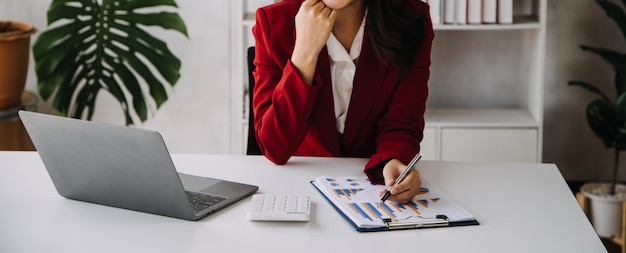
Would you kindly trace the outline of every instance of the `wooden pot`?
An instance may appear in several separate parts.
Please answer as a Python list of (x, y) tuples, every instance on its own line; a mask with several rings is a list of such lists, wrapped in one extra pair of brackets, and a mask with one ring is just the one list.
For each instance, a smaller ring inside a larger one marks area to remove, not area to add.
[(37, 30), (31, 25), (26, 23), (11, 21), (0, 21), (0, 110), (17, 106), (21, 104), (21, 96), (25, 87), (28, 68), (30, 49), (30, 38)]

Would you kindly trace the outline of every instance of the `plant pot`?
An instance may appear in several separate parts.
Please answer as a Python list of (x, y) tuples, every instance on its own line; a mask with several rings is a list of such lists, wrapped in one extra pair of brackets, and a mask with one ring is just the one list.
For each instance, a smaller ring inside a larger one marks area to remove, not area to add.
[(28, 68), (30, 49), (30, 38), (37, 30), (31, 25), (26, 23), (11, 21), (0, 21), (0, 109), (12, 108), (20, 105), (21, 99), (20, 99), (25, 87)]
[(619, 237), (621, 236), (622, 229), (622, 222), (623, 202), (626, 201), (626, 185), (618, 184), (616, 187), (616, 191), (615, 195), (609, 195), (610, 183), (586, 183), (581, 188), (581, 193), (590, 200), (588, 215), (594, 228), (599, 236), (604, 238)]

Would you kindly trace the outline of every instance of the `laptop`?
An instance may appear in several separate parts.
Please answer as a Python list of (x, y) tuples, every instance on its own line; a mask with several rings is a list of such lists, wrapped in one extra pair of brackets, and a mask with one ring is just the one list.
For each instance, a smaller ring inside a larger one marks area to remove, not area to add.
[(81, 120), (26, 111), (19, 111), (19, 115), (59, 194), (65, 198), (148, 213), (195, 221), (203, 218), (240, 200), (256, 192), (259, 187), (241, 183), (177, 173), (162, 137), (158, 132), (147, 130)]

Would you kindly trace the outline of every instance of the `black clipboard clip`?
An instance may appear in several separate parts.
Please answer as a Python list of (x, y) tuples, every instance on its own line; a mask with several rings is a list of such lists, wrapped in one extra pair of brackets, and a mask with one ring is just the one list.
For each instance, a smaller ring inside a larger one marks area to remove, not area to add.
[(388, 229), (392, 230), (395, 229), (400, 229), (421, 228), (442, 227), (449, 226), (449, 218), (445, 215), (436, 215), (436, 217), (429, 219), (425, 219), (421, 221), (417, 222), (392, 222), (392, 219), (388, 218), (382, 219)]

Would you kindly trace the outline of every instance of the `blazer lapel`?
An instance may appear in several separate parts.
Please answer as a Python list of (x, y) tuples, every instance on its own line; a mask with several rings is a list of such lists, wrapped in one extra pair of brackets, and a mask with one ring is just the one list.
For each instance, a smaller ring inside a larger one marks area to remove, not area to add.
[(390, 65), (382, 62), (377, 58), (373, 51), (369, 42), (369, 36), (365, 35), (363, 39), (363, 43), (353, 84), (353, 89), (348, 110), (347, 115), (342, 143), (341, 147), (346, 148), (350, 147), (355, 140), (360, 127), (368, 115), (370, 109), (373, 104), (380, 89), (384, 83)]
[(318, 125), (321, 136), (328, 149), (335, 156), (340, 156), (341, 152), (335, 120), (333, 92), (332, 91), (332, 82), (330, 70), (330, 63), (327, 49), (324, 47), (319, 55), (318, 60), (316, 74), (316, 79), (322, 86), (316, 102), (316, 109), (314, 109), (316, 125)]

